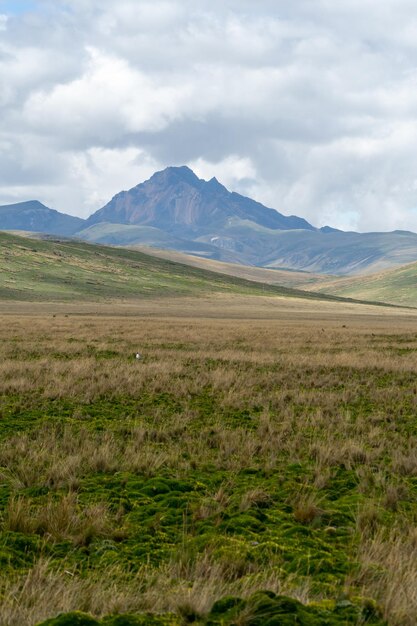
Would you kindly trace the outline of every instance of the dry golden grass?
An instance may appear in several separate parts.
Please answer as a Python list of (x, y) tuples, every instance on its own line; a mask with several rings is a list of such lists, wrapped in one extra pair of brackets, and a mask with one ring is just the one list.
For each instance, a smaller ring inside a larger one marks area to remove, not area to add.
[[(248, 299), (204, 302), (167, 303), (162, 311), (158, 304), (103, 306), (100, 310), (46, 305), (18, 310), (5, 305), (0, 321), (0, 409), (9, 416), (0, 441), (0, 479), (11, 492), (1, 516), (1, 531), (34, 535), (53, 545), (66, 540), (77, 549), (97, 540), (123, 541), (134, 532), (122, 505), (115, 511), (100, 496), (87, 503), (84, 484), (89, 476), (118, 474), (154, 478), (163, 473), (183, 480), (192, 472), (221, 473), (222, 483), (205, 492), (189, 512), (190, 525), (211, 519), (220, 524), (233, 505), (240, 516), (275, 505), (271, 489), (256, 483), (237, 492), (240, 474), (250, 470), (280, 485), (287, 464), (307, 467), (303, 479), (283, 502), (296, 522), (309, 528), (322, 523), (327, 537), (334, 532), (331, 506), (322, 500), (341, 471), (357, 480), (358, 507), (342, 514), (352, 518), (352, 547), (359, 569), (346, 575), (345, 586), (379, 601), (391, 625), (412, 626), (417, 612), (417, 545), (414, 485), (417, 469), (415, 417), (417, 413), (417, 317), (410, 312), (325, 304)], [(248, 559), (237, 539), (234, 557), (219, 557), (211, 545), (197, 555), (188, 555), (187, 547), (158, 567), (142, 565), (133, 576), (117, 564), (90, 575), (42, 557), (24, 571), (8, 574), (0, 584), (0, 624), (29, 626), (60, 611), (82, 609), (96, 614), (147, 609), (167, 611), (189, 606), (203, 614), (222, 594), (248, 595), (259, 588), (288, 593), (304, 601), (314, 598), (308, 577), (302, 579), (283, 573), (278, 556), (267, 565)], [(49, 414), (54, 406), (66, 408), (56, 419)], [(133, 356), (138, 350), (144, 357), (138, 362)], [(117, 406), (117, 419), (112, 417), (113, 406)], [(7, 410), (13, 401), (13, 417)]]
[(382, 599), (386, 615), (391, 623), (403, 626), (415, 626), (417, 611), (417, 527), (408, 524), (400, 526), (391, 530), (388, 534), (384, 530), (380, 530), (371, 538), (363, 540), (360, 547), (361, 570), (358, 577), (359, 581), (370, 594)]
[(249, 583), (230, 579), (230, 574), (224, 566), (212, 562), (207, 554), (186, 569), (182, 564), (171, 563), (157, 572), (144, 567), (132, 578), (127, 579), (118, 568), (108, 569), (98, 578), (81, 579), (73, 570), (58, 571), (46, 560), (41, 560), (25, 575), (13, 580), (0, 579), (0, 595), (2, 602), (0, 609), (1, 623), (10, 626), (32, 625), (39, 621), (62, 612), (78, 610), (100, 615), (146, 611), (158, 612), (173, 611), (180, 614), (185, 609), (190, 608), (198, 614), (205, 614), (219, 597), (238, 594), (244, 597), (265, 589), (281, 594), (291, 591), (291, 595), (305, 603), (309, 597), (309, 589), (305, 586), (296, 587), (281, 580), (279, 574), (271, 568), (265, 568)]
[(37, 534), (55, 541), (71, 540), (75, 545), (88, 545), (94, 538), (101, 537), (113, 538), (116, 534), (110, 521), (107, 506), (103, 504), (88, 505), (84, 507), (80, 506), (75, 495), (71, 492), (56, 500), (50, 498), (40, 506), (34, 505), (30, 500), (22, 498), (14, 498), (9, 501), (8, 507), (2, 521), (2, 530), (26, 534)]

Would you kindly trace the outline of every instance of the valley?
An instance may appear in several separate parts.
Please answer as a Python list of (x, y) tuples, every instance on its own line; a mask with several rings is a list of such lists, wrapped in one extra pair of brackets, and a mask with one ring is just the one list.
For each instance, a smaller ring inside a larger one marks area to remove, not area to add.
[[(327, 280), (323, 277), (321, 281), (311, 287), (312, 290), (348, 297), (360, 298), (366, 295), (367, 299), (384, 302), (416, 307), (417, 305), (417, 263), (411, 263), (383, 272), (379, 272), (369, 275), (342, 278)], [(304, 284), (299, 286), (304, 289)]]

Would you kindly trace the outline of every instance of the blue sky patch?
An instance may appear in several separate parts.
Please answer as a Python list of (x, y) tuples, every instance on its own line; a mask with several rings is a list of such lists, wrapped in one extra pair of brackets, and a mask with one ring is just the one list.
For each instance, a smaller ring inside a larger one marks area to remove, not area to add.
[(19, 15), (35, 9), (38, 3), (37, 0), (0, 0), (0, 12), (9, 15)]

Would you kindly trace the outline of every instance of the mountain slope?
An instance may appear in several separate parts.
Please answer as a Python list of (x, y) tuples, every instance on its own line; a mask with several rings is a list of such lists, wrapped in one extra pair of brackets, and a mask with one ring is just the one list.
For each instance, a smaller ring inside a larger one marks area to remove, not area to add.
[(192, 296), (215, 293), (300, 297), (311, 299), (339, 300), (337, 298), (269, 285), (265, 285), (196, 268), (160, 259), (135, 251), (88, 244), (83, 242), (30, 239), (0, 232), (0, 299), (59, 301), (92, 301), (104, 298), (137, 299), (151, 296), (163, 297)]
[(160, 229), (150, 226), (119, 224), (113, 224), (106, 222), (91, 225), (77, 233), (77, 237), (89, 242), (107, 245), (129, 246), (134, 245), (138, 240), (143, 245), (158, 247), (166, 249), (179, 249), (183, 250), (189, 254), (208, 256), (215, 254), (216, 250), (214, 246), (196, 241), (183, 239), (170, 234)]
[(322, 281), (314, 285), (309, 285), (308, 288), (315, 291), (348, 297), (391, 303), (398, 305), (413, 306), (417, 306), (417, 263), (412, 263), (392, 270), (366, 276), (347, 278), (332, 280)]
[(417, 260), (417, 234), (409, 232), (395, 231), (390, 233), (376, 232), (372, 233), (338, 232), (321, 232), (291, 231), (284, 238), (280, 232), (275, 236), (275, 241), (268, 250), (268, 238), (265, 238), (264, 247), (266, 252), (263, 266), (273, 268), (284, 268), (297, 269), (305, 271), (339, 275), (350, 274), (366, 274), (387, 269)]
[(36, 200), (1, 206), (0, 207), (0, 230), (20, 230), (68, 236), (73, 235), (82, 228), (84, 224), (84, 220), (80, 218), (67, 215), (47, 207)]

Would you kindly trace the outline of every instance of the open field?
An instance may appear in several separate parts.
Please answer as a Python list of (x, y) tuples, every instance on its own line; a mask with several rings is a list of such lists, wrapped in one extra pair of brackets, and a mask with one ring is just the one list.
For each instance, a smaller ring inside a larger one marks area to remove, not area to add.
[[(417, 315), (410, 311), (358, 305), (277, 298), (217, 295), (213, 297), (102, 304), (0, 303), (0, 559), (0, 623), (5, 626), (31, 626), (62, 611), (82, 610), (98, 617), (119, 613), (154, 614), (125, 624), (234, 624), (260, 626), (269, 622), (304, 626), (378, 624), (414, 626), (417, 613), (417, 384)], [(302, 605), (259, 594), (260, 590), (298, 599)], [(231, 595), (250, 600), (220, 603), (211, 611), (214, 602)]]

